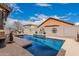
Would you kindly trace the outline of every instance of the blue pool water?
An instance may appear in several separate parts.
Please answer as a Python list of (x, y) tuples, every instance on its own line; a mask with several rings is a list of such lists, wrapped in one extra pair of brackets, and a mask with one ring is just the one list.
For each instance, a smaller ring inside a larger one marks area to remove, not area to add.
[(62, 45), (63, 45), (64, 41), (65, 40), (54, 39), (50, 38), (46, 38), (39, 36), (27, 35), (23, 35), (25, 36), (19, 36), (19, 37), (24, 39), (27, 40), (31, 41), (32, 42), (32, 46), (26, 47), (24, 48), (26, 49), (34, 55), (37, 56), (56, 56), (59, 51), (60, 50)]

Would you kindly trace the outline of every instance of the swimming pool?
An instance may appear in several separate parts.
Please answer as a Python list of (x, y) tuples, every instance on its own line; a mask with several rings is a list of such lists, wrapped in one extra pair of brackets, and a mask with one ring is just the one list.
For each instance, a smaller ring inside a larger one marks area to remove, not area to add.
[(31, 35), (25, 35), (21, 36), (17, 36), (26, 40), (28, 40), (32, 42), (32, 46), (27, 47), (23, 47), (26, 49), (34, 55), (37, 56), (56, 56), (59, 51), (61, 48), (64, 42), (64, 40), (59, 39), (55, 39), (42, 37), (38, 35), (33, 35), (35, 36)]

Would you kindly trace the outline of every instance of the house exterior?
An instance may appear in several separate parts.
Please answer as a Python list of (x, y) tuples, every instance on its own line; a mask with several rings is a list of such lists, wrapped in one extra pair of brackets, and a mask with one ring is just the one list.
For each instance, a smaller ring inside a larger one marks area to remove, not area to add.
[(5, 39), (5, 23), (7, 20), (7, 18), (12, 9), (10, 7), (8, 4), (0, 3), (0, 44), (3, 42), (2, 39)]
[(43, 28), (41, 27), (45, 28), (48, 27), (52, 27), (65, 26), (70, 26), (74, 25), (74, 24), (67, 22), (57, 19), (53, 18), (48, 18), (48, 19), (38, 26), (38, 28)]
[(24, 28), (24, 34), (34, 34), (38, 26), (34, 24), (28, 24), (23, 26)]
[(38, 26), (38, 31), (37, 29), (38, 33), (38, 34), (42, 35), (45, 31), (46, 36), (53, 36), (58, 37), (62, 37), (75, 38), (76, 40), (77, 36), (78, 32), (79, 34), (79, 26), (77, 26), (72, 23), (67, 22), (53, 18), (48, 18), (48, 19)]

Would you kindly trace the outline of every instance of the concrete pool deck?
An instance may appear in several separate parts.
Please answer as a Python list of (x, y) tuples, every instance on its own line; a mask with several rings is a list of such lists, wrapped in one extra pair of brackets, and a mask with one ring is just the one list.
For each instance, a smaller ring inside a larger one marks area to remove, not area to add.
[[(47, 36), (47, 37), (60, 39), (65, 40), (65, 41), (61, 49), (64, 49), (65, 51), (65, 56), (79, 56), (79, 50), (78, 52), (79, 48), (79, 41), (78, 43), (75, 39), (67, 38), (57, 37)], [(61, 56), (60, 54), (59, 56)], [(60, 53), (60, 52), (59, 51), (59, 53)]]
[(0, 56), (32, 56), (32, 54), (28, 51), (23, 48), (22, 47), (26, 45), (26, 46), (32, 43), (27, 41), (21, 40), (15, 37), (14, 40), (16, 42), (12, 43), (7, 43), (5, 47), (4, 48), (0, 48)]
[[(31, 45), (31, 42), (23, 40), (17, 37), (14, 37), (14, 41), (15, 41), (14, 43), (9, 43), (9, 44), (6, 44), (6, 47), (3, 48), (0, 48), (0, 56), (34, 56), (30, 52), (24, 49), (23, 47), (28, 45)], [(75, 39), (70, 39), (71, 38), (53, 37), (53, 36), (45, 36), (50, 38), (62, 39), (62, 40), (65, 40), (65, 42), (64, 43), (63, 46), (61, 47), (61, 49), (57, 55), (57, 56), (79, 56), (79, 51), (78, 50), (79, 50), (79, 42), (77, 42)], [(64, 52), (64, 50), (66, 51)], [(64, 54), (65, 53), (65, 54)]]
[(16, 37), (14, 37), (14, 39), (15, 43), (16, 43), (22, 47), (29, 46), (27, 45), (32, 45), (32, 42), (26, 41), (20, 38)]

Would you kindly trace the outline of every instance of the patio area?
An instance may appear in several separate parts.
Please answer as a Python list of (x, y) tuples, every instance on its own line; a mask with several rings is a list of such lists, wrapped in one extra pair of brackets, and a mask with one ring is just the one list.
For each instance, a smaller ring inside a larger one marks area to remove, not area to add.
[[(74, 39), (66, 38), (58, 37), (46, 36), (52, 38), (56, 38), (60, 39), (65, 40), (65, 41), (62, 47), (60, 48), (63, 49), (65, 50), (65, 56), (79, 56), (79, 50), (78, 52), (79, 48), (79, 42), (78, 42)], [(60, 57), (61, 55), (60, 56), (61, 53), (61, 49), (58, 54)]]
[(14, 43), (8, 43), (7, 42), (6, 47), (2, 48), (0, 48), (0, 56), (31, 56), (33, 55), (22, 47), (24, 46), (26, 46), (32, 43), (30, 42), (21, 40), (17, 38), (14, 38)]

